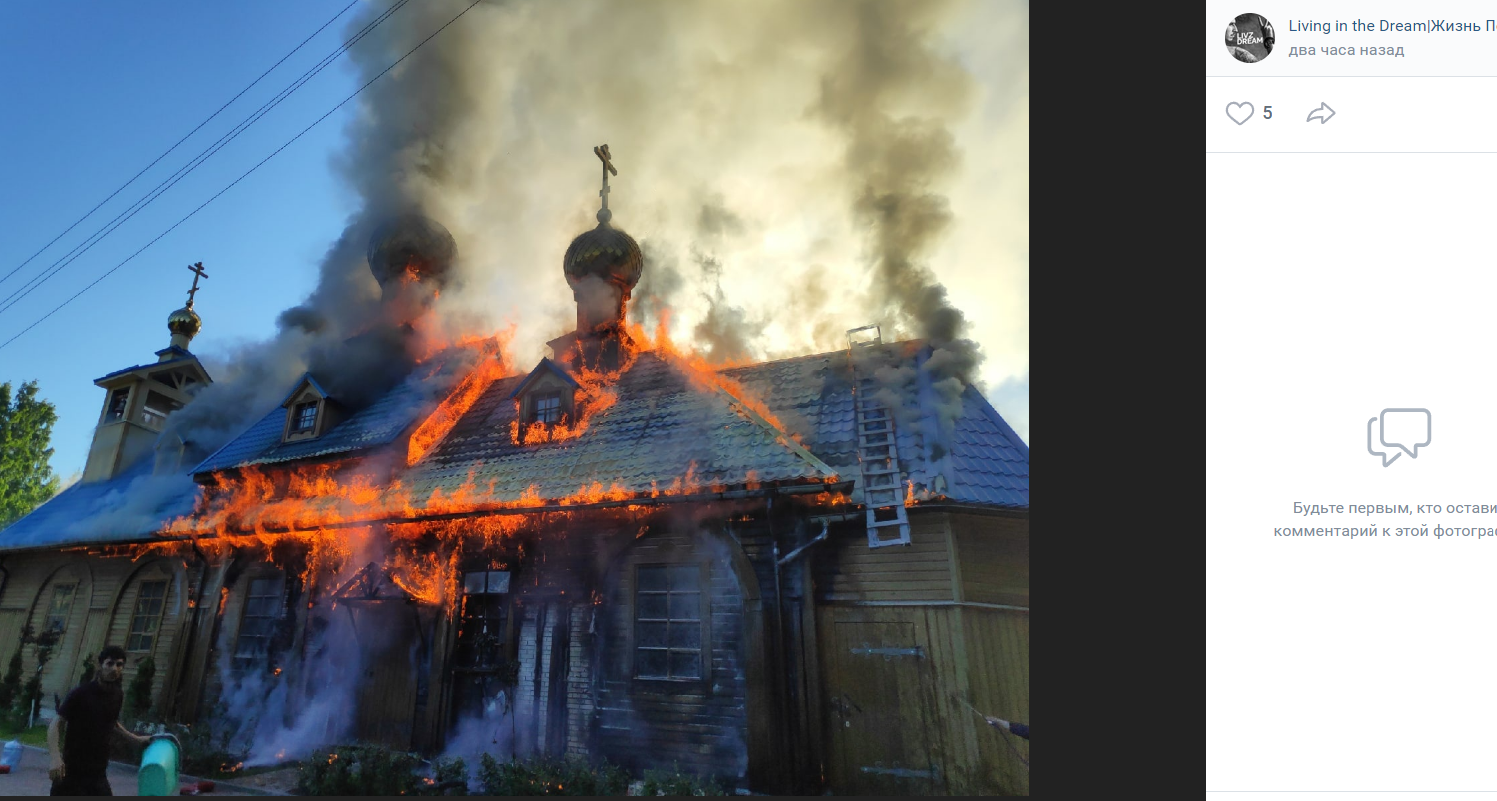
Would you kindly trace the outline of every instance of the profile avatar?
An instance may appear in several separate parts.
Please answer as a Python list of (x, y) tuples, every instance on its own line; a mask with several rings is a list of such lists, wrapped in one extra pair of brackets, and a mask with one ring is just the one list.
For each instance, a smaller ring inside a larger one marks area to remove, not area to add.
[(1228, 25), (1225, 42), (1229, 51), (1237, 60), (1247, 63), (1255, 63), (1264, 59), (1272, 52), (1275, 39), (1272, 26), (1265, 18), (1257, 14), (1244, 14), (1238, 16)]

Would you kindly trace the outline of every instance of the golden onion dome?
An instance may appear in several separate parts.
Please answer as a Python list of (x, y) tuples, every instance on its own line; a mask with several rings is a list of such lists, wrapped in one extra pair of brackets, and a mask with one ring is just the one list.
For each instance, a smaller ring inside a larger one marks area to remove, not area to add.
[(595, 275), (621, 287), (628, 293), (641, 278), (643, 261), (642, 252), (636, 241), (626, 233), (609, 225), (610, 213), (606, 208), (598, 212), (599, 226), (575, 237), (565, 253), (563, 267), (568, 281), (575, 281), (587, 275)]
[(387, 219), (372, 233), (367, 249), (367, 258), (371, 271), (382, 287), (398, 278), (411, 278), (441, 286), (457, 257), (457, 245), (451, 233), (437, 221), (417, 213), (406, 213)]
[(182, 334), (190, 339), (200, 332), (202, 325), (202, 320), (190, 304), (173, 312), (168, 316), (168, 327), (172, 335)]

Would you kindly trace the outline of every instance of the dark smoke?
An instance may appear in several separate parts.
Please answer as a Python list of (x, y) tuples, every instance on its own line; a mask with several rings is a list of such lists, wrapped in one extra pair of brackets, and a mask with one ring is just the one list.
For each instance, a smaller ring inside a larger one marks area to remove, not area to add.
[[(895, 333), (910, 330), (929, 341), (935, 352), (923, 366), (933, 384), (942, 439), (948, 441), (961, 408), (962, 383), (972, 383), (983, 357), (976, 342), (964, 338), (968, 325), (962, 312), (950, 304), (946, 290), (923, 262), (954, 220), (948, 200), (937, 189), (953, 176), (962, 158), (945, 120), (966, 108), (975, 89), (974, 79), (951, 58), (941, 56), (930, 44), (931, 28), (947, 13), (950, 3), (930, 2), (917, 4), (867, 3), (856, 5), (852, 16), (857, 33), (823, 78), (814, 112), (846, 137), (846, 171), (854, 216), (869, 229), (865, 235), (872, 251), (873, 292)], [(890, 106), (918, 95), (929, 108), (926, 116), (893, 117)]]

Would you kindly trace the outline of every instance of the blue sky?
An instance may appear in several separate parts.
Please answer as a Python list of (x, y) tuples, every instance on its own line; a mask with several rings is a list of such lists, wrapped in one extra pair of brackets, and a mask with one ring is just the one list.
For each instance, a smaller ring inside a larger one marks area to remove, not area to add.
[[(68, 3), (0, 3), (0, 100), (10, 114), (0, 129), (0, 151), (8, 154), (0, 202), (0, 277), (8, 273), (187, 133), (348, 4), (348, 0), (215, 3), (156, 0)], [(190, 264), (201, 260), (210, 276), (196, 300), (205, 328), (191, 347), (212, 370), (237, 348), (270, 337), (278, 314), (312, 290), (322, 256), (356, 210), (357, 198), (332, 166), (346, 148), (344, 130), (358, 103), (349, 103), (191, 218), (53, 316), (0, 350), (0, 381), (39, 381), (41, 394), (58, 407), (52, 467), (63, 478), (81, 470), (104, 395), (92, 379), (143, 362), (168, 343), (165, 316), (185, 301)], [(981, 1), (960, 6), (947, 42), (978, 83), (972, 113), (953, 129), (966, 161), (950, 193), (957, 222), (931, 263), (990, 355), (983, 372), (987, 396), (1028, 442), (1028, 7)], [(796, 147), (809, 149), (807, 176), (834, 160), (800, 111), (817, 82), (793, 63), (757, 60), (767, 77), (736, 105), (786, 116), (752, 144), (721, 133), (684, 137), (702, 148), (689, 156), (651, 151), (621, 123), (607, 121), (581, 135), (611, 141), (624, 171), (614, 197), (632, 234), (662, 242), (672, 231), (662, 219), (696, 212), (658, 184), (695, 185), (670, 171), (722, 172), (722, 186), (742, 188), (730, 201), (762, 234), (743, 250), (803, 265), (819, 254), (857, 277), (845, 251), (829, 255), (805, 219), (822, 185), (775, 177), (760, 187), (748, 178), (795, 173)], [(524, 92), (501, 93), (527, 48), (557, 58), (543, 31), (569, 41), (564, 22), (591, 14), (605, 27), (614, 24), (608, 5), (580, 3), (503, 39), (502, 11), (483, 8), (459, 24), (493, 37), (495, 88), (474, 113), (478, 127), (503, 128), (504, 159), (493, 159), (498, 183), (521, 161), (535, 191), (505, 188), (519, 203), (468, 202), (471, 213), (492, 222), (492, 238), (506, 242), (520, 270), (502, 269), (485, 300), (500, 315), (517, 314), (540, 342), (552, 318), (569, 319), (570, 298), (555, 266), (567, 239), (596, 207), (596, 187), (554, 189), (573, 180), (573, 158), (553, 159), (547, 148), (587, 122), (563, 107), (547, 128), (544, 104), (524, 106)], [(0, 311), (0, 343), (10, 338), (150, 241), (349, 95), (359, 85), (347, 57), (339, 59), (146, 208), (11, 308)], [(0, 304), (333, 51), (347, 38), (357, 7), (343, 15), (182, 145), (0, 286)], [(780, 297), (765, 291), (762, 270), (741, 267), (723, 280), (768, 327), (766, 356), (825, 349), (771, 311)], [(722, 93), (708, 83), (700, 95), (649, 99), (664, 110), (653, 135), (683, 124), (663, 117), (679, 110), (683, 121), (710, 118)], [(719, 24), (698, 27), (718, 37), (720, 53), (742, 39), (728, 13)], [(868, 322), (850, 294), (842, 311), (827, 311), (839, 330)], [(566, 154), (578, 148), (577, 187), (596, 181), (590, 156), (568, 140)], [(689, 337), (695, 295), (687, 291), (679, 317)], [(666, 93), (658, 71), (653, 90)]]
[[(348, 0), (301, 0), (271, 3), (0, 3), (0, 104), (11, 111), (0, 131), (0, 150), (8, 155), (0, 202), (0, 276), (8, 273), (170, 146), (347, 5)], [(355, 110), (352, 102), (129, 263), (0, 352), (0, 381), (38, 380), (42, 395), (57, 405), (53, 467), (63, 477), (81, 469), (104, 394), (91, 380), (118, 369), (155, 360), (153, 352), (169, 343), (164, 318), (186, 300), (192, 262), (202, 261), (209, 275), (195, 305), (206, 323), (196, 345), (219, 346), (269, 335), (277, 313), (306, 294), (314, 284), (316, 264), (354, 205), (328, 165), (341, 144), (344, 115)], [(0, 342), (12, 336), (162, 232), (357, 88), (348, 60), (341, 58), (82, 256), (0, 315)], [(342, 44), (350, 12), (326, 29), (179, 148), (0, 287), (3, 299), (54, 263)]]

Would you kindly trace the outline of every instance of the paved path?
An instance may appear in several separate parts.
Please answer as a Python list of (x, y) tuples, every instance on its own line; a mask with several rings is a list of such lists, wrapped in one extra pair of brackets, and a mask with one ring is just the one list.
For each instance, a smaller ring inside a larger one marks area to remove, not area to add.
[[(51, 782), (47, 774), (49, 760), (45, 749), (27, 745), (20, 767), (5, 775), (0, 775), (0, 796), (44, 796), (50, 794)], [(137, 796), (137, 773), (138, 767), (111, 761), (108, 772), (108, 777), (115, 796)], [(209, 798), (216, 795), (235, 796), (269, 794), (264, 791), (230, 785), (217, 780), (214, 792), (204, 795)], [(196, 781), (194, 777), (180, 776), (180, 784), (188, 784)]]

